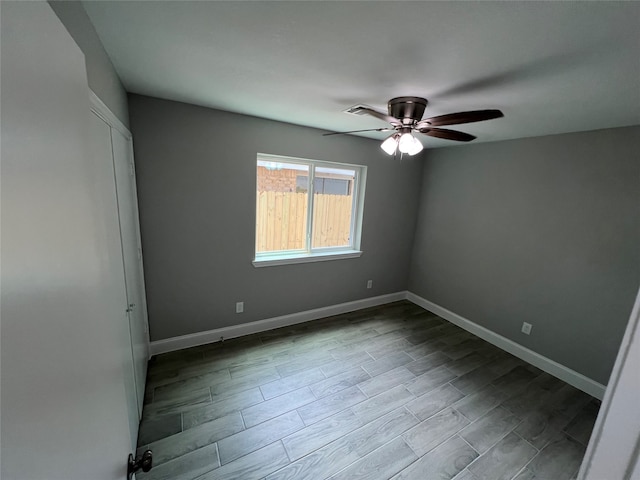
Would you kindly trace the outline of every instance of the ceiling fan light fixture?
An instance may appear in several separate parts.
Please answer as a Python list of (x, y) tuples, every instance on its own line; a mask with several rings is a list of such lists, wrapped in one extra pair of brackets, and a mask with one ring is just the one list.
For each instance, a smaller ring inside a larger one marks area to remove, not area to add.
[(400, 137), (398, 144), (399, 151), (402, 153), (405, 153), (412, 156), (422, 151), (423, 147), (420, 141), (416, 138), (410, 133), (403, 133)]
[(381, 145), (381, 148), (389, 155), (394, 155), (398, 146), (398, 134), (394, 134), (385, 139)]

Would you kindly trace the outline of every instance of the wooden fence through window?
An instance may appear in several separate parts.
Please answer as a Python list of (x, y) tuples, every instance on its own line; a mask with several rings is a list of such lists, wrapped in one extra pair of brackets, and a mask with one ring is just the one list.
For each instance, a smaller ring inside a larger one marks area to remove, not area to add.
[[(302, 249), (305, 247), (305, 235), (307, 219), (307, 193), (268, 191), (257, 192), (256, 223), (256, 252)], [(349, 245), (351, 220), (352, 196), (348, 195), (314, 194), (314, 226), (312, 234), (312, 244), (313, 248)]]

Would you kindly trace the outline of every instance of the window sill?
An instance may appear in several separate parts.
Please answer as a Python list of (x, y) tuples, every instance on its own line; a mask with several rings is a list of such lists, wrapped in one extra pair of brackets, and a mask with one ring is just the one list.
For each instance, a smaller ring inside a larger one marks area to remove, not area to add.
[(262, 256), (253, 260), (252, 263), (256, 268), (263, 267), (283, 265), (315, 262), (356, 258), (362, 256), (362, 251), (354, 250), (344, 250), (346, 251), (335, 252), (337, 251), (308, 254), (306, 253), (279, 255), (269, 255)]

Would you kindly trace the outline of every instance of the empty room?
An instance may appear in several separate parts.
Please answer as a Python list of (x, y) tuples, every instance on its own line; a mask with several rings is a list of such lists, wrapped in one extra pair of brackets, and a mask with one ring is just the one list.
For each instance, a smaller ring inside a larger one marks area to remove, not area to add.
[(364, 1), (62, 1), (0, 1), (1, 65), (1, 472), (5, 480), (286, 480), (640, 480), (640, 187), (640, 2)]

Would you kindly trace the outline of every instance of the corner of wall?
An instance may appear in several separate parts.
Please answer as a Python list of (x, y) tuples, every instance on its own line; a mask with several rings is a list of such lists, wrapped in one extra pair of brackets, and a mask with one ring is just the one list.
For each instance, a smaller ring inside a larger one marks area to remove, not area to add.
[(62, 1), (48, 0), (48, 4), (65, 27), (85, 56), (85, 62), (89, 87), (128, 129), (129, 127), (129, 117), (127, 93), (96, 31), (81, 1)]

